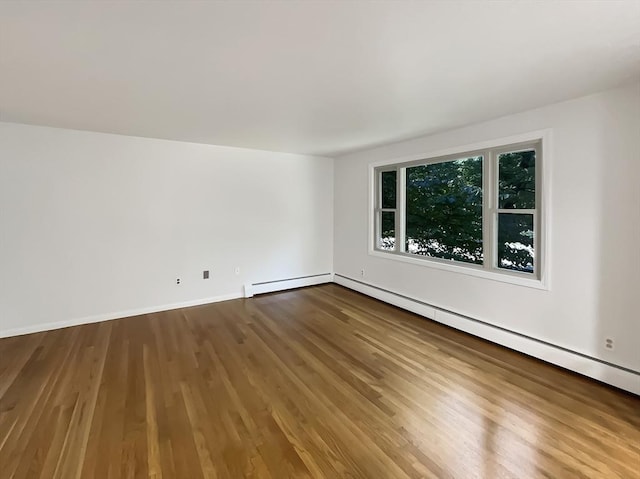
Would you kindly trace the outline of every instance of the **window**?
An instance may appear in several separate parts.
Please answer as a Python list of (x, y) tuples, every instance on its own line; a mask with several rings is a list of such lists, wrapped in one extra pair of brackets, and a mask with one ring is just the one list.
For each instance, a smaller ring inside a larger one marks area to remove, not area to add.
[(396, 209), (397, 197), (396, 193), (397, 187), (397, 170), (381, 171), (381, 178), (380, 182), (381, 186), (380, 196), (380, 237), (379, 248), (383, 250), (394, 250), (396, 237), (395, 233), (396, 229)]
[(453, 264), (467, 268), (533, 279), (541, 279), (540, 244), (541, 217), (539, 213), (541, 172), (541, 140), (514, 144), (453, 155), (375, 167), (374, 249), (392, 258), (411, 258), (425, 261), (425, 264)]
[(431, 164), (414, 166), (406, 168), (406, 228), (405, 251), (412, 254), (479, 264), (483, 263), (482, 238), (483, 219), (482, 214), (482, 202), (483, 156), (478, 156)]
[(535, 246), (534, 237), (536, 176), (535, 169), (536, 150), (532, 148), (515, 152), (498, 153), (498, 219), (497, 266), (501, 268), (533, 273), (534, 269)]

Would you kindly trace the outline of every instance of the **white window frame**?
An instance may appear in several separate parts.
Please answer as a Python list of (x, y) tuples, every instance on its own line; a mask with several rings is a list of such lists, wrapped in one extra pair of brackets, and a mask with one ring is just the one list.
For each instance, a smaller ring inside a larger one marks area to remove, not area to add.
[[(549, 272), (549, 227), (551, 130), (542, 130), (504, 138), (443, 150), (373, 163), (369, 164), (369, 254), (381, 258), (474, 276), (486, 279), (546, 290), (550, 289)], [(404, 252), (405, 209), (405, 171), (407, 167), (454, 160), (483, 155), (483, 238), (484, 264), (480, 265), (412, 254)], [(497, 209), (498, 187), (498, 154), (525, 150), (536, 146), (536, 210), (501, 210)], [(497, 241), (498, 213), (534, 213), (535, 248), (534, 273), (521, 272), (497, 267)], [(381, 208), (377, 203), (380, 197), (380, 172), (394, 169), (398, 170), (396, 191), (395, 226), (396, 239), (394, 250), (382, 250), (378, 248), (379, 228), (378, 219)]]

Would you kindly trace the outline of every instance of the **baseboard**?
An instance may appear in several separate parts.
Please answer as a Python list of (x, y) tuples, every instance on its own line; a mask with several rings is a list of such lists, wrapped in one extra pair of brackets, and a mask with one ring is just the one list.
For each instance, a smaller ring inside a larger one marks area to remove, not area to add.
[(434, 306), (418, 300), (357, 280), (335, 273), (334, 278), (335, 283), (356, 291), (462, 331), (583, 375), (636, 394), (640, 396), (640, 373), (623, 367), (619, 366), (527, 336)]
[(294, 278), (269, 281), (254, 283), (247, 283), (244, 287), (244, 297), (248, 298), (258, 294), (262, 294), (296, 288), (333, 282), (333, 273), (323, 273), (325, 274), (320, 274)]
[(121, 311), (90, 316), (55, 322), (43, 323), (25, 327), (4, 330), (0, 330), (0, 338), (16, 336), (58, 329), (74, 326), (99, 322), (158, 312), (207, 304), (241, 298), (244, 296), (240, 293), (229, 294), (170, 304)]

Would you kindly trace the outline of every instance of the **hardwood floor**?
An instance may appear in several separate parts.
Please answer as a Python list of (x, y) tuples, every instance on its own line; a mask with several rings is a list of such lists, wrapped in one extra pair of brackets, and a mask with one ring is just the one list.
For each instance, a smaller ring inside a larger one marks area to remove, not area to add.
[(503, 478), (569, 478), (640, 477), (640, 399), (376, 301), (334, 284), (136, 317), (0, 340), (0, 477), (5, 478), (264, 478)]

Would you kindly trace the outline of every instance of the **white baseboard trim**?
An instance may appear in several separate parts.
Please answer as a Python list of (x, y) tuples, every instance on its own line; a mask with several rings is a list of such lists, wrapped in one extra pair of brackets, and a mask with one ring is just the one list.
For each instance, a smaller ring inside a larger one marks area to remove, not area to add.
[(335, 273), (334, 278), (335, 283), (343, 286), (454, 328), (514, 350), (619, 388), (640, 395), (640, 373), (539, 340), (480, 321), (432, 306), (426, 303), (358, 280), (354, 280)]
[(247, 283), (244, 287), (244, 297), (248, 298), (258, 294), (262, 294), (296, 288), (333, 282), (333, 273), (323, 273), (325, 274), (320, 274), (301, 277), (256, 283)]
[(202, 305), (241, 298), (244, 296), (240, 293), (231, 293), (228, 294), (188, 301), (122, 311), (89, 316), (67, 320), (54, 322), (42, 323), (19, 328), (0, 330), (0, 338), (16, 336), (58, 329), (74, 326), (118, 319), (146, 314), (154, 313), (176, 309)]

